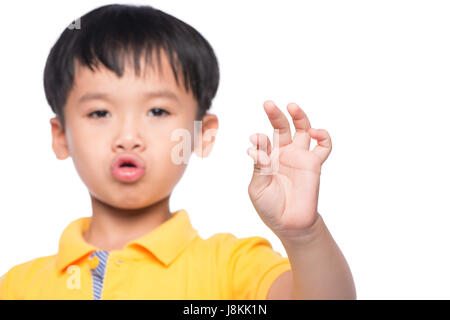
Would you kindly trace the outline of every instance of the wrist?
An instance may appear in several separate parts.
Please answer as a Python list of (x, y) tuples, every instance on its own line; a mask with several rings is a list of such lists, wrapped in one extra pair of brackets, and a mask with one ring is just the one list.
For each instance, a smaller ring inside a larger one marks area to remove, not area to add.
[(306, 229), (301, 230), (293, 232), (280, 234), (277, 235), (283, 245), (287, 249), (293, 247), (295, 248), (308, 246), (313, 244), (319, 239), (320, 239), (326, 230), (326, 227), (322, 217), (318, 212), (316, 218), (312, 225)]

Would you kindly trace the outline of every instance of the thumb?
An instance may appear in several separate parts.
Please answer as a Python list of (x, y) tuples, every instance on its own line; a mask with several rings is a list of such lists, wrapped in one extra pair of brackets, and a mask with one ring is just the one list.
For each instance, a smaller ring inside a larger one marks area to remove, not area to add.
[[(269, 185), (272, 179), (272, 170), (271, 159), (268, 154), (264, 150), (260, 149), (258, 143), (252, 147), (247, 149), (247, 154), (253, 159), (254, 163), (254, 168), (253, 172), (252, 179), (249, 186), (249, 194), (258, 194), (262, 190)], [(252, 144), (254, 139), (251, 138)]]

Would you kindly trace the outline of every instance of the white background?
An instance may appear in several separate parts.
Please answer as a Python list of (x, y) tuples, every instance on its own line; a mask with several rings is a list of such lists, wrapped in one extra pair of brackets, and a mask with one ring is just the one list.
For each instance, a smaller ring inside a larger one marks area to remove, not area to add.
[[(276, 250), (285, 256), (285, 251), (279, 240), (263, 223), (252, 206), (247, 191), (253, 168), (253, 160), (246, 154), (251, 133), (260, 132), (272, 136), (273, 131), (262, 106), (265, 100), (272, 99), (287, 115), (286, 104), (296, 102), (305, 110), (313, 127), (327, 129), (331, 136), (334, 148), (322, 169), (319, 202), (319, 211), (351, 267), (359, 299), (450, 299), (450, 228), (449, 182), (450, 34), (450, 3), (445, 1), (174, 1), (133, 1), (132, 3), (152, 5), (192, 25), (211, 43), (218, 57), (221, 73), (219, 89), (211, 111), (219, 117), (219, 131), (211, 157), (202, 160), (194, 155), (186, 172), (172, 194), (171, 210), (186, 209), (194, 226), (204, 238), (219, 232), (230, 232), (239, 237), (259, 235), (268, 239)], [(56, 254), (61, 233), (71, 220), (91, 215), (89, 196), (75, 170), (71, 158), (64, 161), (57, 160), (51, 148), (51, 134), (49, 120), (53, 115), (45, 99), (42, 81), (44, 64), (51, 47), (67, 24), (108, 1), (1, 2), (0, 10), (0, 79), (1, 101), (0, 134), (1, 148), (0, 275), (15, 265), (42, 256)]]

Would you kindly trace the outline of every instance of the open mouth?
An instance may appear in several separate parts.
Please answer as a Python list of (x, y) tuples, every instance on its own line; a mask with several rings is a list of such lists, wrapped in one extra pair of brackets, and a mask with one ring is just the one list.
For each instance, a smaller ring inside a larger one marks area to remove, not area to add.
[(139, 158), (134, 155), (129, 155), (121, 154), (123, 155), (118, 155), (112, 164), (111, 171), (113, 176), (118, 180), (122, 182), (133, 182), (138, 180), (144, 175), (145, 171), (145, 163)]
[(128, 162), (124, 162), (126, 163), (122, 163), (119, 167), (134, 167), (136, 168), (137, 167), (134, 163)]

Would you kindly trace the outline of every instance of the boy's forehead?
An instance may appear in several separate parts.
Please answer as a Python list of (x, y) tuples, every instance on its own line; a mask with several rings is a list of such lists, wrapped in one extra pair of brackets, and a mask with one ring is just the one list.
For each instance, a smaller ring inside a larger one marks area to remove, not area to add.
[[(161, 88), (170, 88), (180, 94), (187, 94), (182, 84), (184, 82), (179, 78), (179, 83), (178, 85), (172, 70), (170, 62), (166, 55), (163, 51), (160, 55), (160, 63), (158, 63), (157, 56), (154, 54), (147, 60), (143, 54), (139, 61), (139, 70), (135, 70), (135, 63), (131, 54), (125, 56), (121, 62), (123, 63), (122, 76), (120, 77), (113, 71), (107, 68), (99, 62), (93, 71), (87, 66), (81, 65), (76, 59), (74, 63), (75, 76), (73, 89), (80, 92), (87, 88), (99, 87), (105, 89), (105, 86), (113, 86), (123, 81), (132, 82), (136, 85), (141, 85), (145, 87), (151, 86)], [(177, 76), (180, 77), (181, 72), (177, 72)]]

